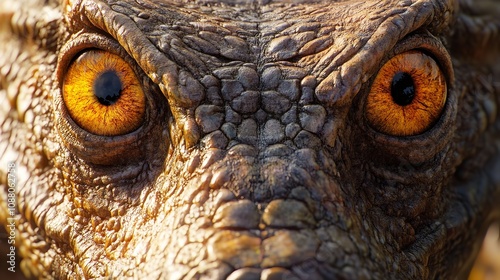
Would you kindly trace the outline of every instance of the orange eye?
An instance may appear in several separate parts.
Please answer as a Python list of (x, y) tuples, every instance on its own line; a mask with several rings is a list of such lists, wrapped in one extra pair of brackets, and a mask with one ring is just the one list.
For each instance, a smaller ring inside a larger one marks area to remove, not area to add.
[(117, 55), (100, 50), (89, 50), (80, 55), (76, 60), (72, 62), (66, 74), (63, 85), (63, 100), (71, 117), (79, 126), (91, 133), (106, 136), (113, 136), (125, 134), (136, 130), (143, 123), (146, 105), (145, 96), (139, 81), (130, 65)]
[(395, 56), (386, 63), (379, 71), (373, 83), (367, 99), (366, 116), (370, 125), (379, 132), (394, 136), (411, 136), (421, 134), (430, 128), (439, 118), (446, 102), (447, 88), (444, 76), (434, 59), (420, 51), (410, 51)]

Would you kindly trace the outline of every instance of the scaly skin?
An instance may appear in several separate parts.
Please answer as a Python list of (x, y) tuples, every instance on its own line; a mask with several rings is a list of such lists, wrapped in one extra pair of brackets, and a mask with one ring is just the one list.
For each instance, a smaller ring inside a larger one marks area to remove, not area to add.
[[(0, 178), (1, 188), (0, 219), (4, 225), (10, 216), (7, 206), (9, 162), (15, 164), (17, 211), (16, 245), (22, 258), (21, 268), (28, 277), (46, 279), (121, 278), (150, 279), (351, 279), (454, 279), (466, 276), (489, 223), (500, 220), (500, 82), (500, 15), (498, 2), (490, 1), (417, 0), (290, 3), (283, 1), (239, 1), (235, 3), (110, 0), (26, 0), (0, 2)], [(144, 124), (132, 133), (117, 137), (96, 136), (82, 130), (70, 119), (61, 98), (61, 81), (72, 58), (85, 48), (99, 48), (118, 54), (130, 63), (143, 83), (148, 105)], [(393, 55), (411, 49), (424, 49), (435, 56), (448, 82), (448, 96), (444, 111), (437, 124), (418, 136), (392, 137), (371, 130), (365, 116), (365, 100), (378, 69)]]

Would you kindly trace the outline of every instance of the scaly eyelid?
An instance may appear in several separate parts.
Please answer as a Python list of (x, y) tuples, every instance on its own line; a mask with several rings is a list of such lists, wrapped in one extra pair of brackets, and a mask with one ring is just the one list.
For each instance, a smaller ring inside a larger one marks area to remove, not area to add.
[[(67, 148), (79, 158), (89, 163), (100, 165), (113, 165), (141, 161), (148, 151), (149, 138), (157, 138), (162, 129), (158, 129), (166, 124), (162, 121), (168, 111), (168, 106), (156, 85), (148, 78), (137, 64), (116, 41), (102, 34), (83, 33), (77, 35), (69, 40), (61, 47), (54, 77), (55, 84), (53, 85), (54, 95), (54, 108), (56, 127), (58, 133)], [(65, 105), (62, 95), (62, 89), (65, 76), (71, 63), (83, 52), (90, 49), (97, 50), (102, 50), (117, 55), (126, 62), (134, 71), (146, 98), (146, 108), (144, 118), (144, 122), (140, 128), (132, 132), (116, 136), (104, 136), (91, 133), (80, 127), (71, 117)], [(154, 122), (150, 120), (161, 120)]]
[(443, 73), (449, 86), (453, 85), (455, 81), (453, 67), (450, 55), (448, 51), (438, 38), (427, 32), (421, 33), (414, 33), (407, 36), (400, 41), (388, 54), (385, 60), (381, 63), (380, 67), (386, 63), (391, 58), (399, 54), (413, 50), (417, 50), (422, 52), (433, 58), (436, 62)]
[(63, 45), (59, 53), (60, 53), (57, 64), (56, 73), (57, 80), (59, 85), (62, 85), (65, 74), (70, 64), (79, 57), (79, 54), (85, 50), (92, 49), (100, 49), (119, 56), (127, 62), (134, 70), (139, 77), (140, 69), (135, 62), (118, 43), (110, 38), (100, 34), (90, 33), (83, 33), (71, 39)]

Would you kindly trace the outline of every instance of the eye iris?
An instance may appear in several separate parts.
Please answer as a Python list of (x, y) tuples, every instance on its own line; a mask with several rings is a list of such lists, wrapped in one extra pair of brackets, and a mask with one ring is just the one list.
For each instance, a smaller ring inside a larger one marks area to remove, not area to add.
[(112, 70), (109, 70), (102, 73), (95, 81), (93, 87), (94, 94), (97, 98), (100, 103), (107, 106), (114, 104), (120, 98), (122, 89), (122, 83), (116, 72)]
[(439, 66), (432, 57), (418, 50), (413, 50), (394, 56), (381, 67), (372, 84), (366, 102), (366, 117), (369, 125), (379, 132), (393, 136), (412, 136), (420, 134), (431, 128), (440, 117), (445, 106), (447, 95), (447, 87), (445, 78)]
[(118, 55), (101, 50), (91, 49), (80, 54), (69, 66), (65, 74), (62, 87), (62, 95), (65, 106), (72, 120), (83, 129), (93, 134), (107, 136), (115, 136), (129, 133), (140, 127), (143, 123), (146, 110), (146, 99), (140, 81), (129, 64)]
[(403, 72), (397, 72), (394, 76), (392, 80), (391, 87), (391, 95), (395, 103), (401, 106), (405, 106), (411, 104), (414, 99), (415, 95), (415, 88), (414, 84), (413, 79), (409, 73)]

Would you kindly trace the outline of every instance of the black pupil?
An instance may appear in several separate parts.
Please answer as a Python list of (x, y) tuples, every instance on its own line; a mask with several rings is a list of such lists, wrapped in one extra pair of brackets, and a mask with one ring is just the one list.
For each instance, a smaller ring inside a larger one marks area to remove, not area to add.
[(114, 104), (120, 98), (122, 87), (122, 83), (115, 71), (110, 70), (100, 74), (98, 78), (95, 81), (93, 86), (94, 94), (97, 98), (100, 103), (107, 106)]
[(391, 87), (391, 95), (395, 103), (401, 106), (405, 106), (411, 104), (415, 96), (415, 88), (414, 84), (413, 79), (409, 73), (403, 72), (399, 72), (394, 75), (392, 80)]

